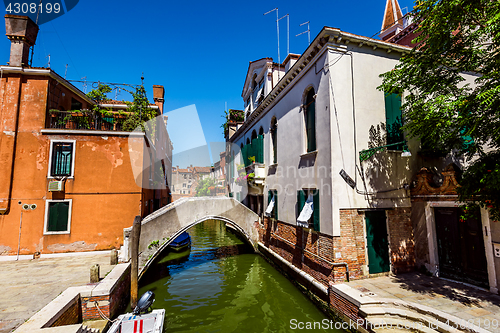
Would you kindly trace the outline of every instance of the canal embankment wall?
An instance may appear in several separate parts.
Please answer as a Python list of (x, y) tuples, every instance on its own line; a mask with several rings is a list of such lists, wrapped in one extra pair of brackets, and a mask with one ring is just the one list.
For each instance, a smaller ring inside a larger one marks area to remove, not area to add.
[(82, 321), (95, 319), (97, 320), (102, 319), (102, 315), (112, 318), (123, 311), (128, 304), (130, 296), (130, 263), (117, 264), (113, 269), (103, 280), (96, 284), (68, 288), (13, 332), (18, 333), (56, 333), (60, 332), (71, 333), (83, 333), (88, 332), (86, 328), (82, 326)]

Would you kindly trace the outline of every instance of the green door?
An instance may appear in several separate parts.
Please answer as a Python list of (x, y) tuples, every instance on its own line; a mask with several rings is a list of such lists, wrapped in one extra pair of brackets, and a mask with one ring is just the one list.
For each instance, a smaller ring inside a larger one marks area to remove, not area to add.
[(369, 274), (373, 274), (385, 272), (388, 272), (390, 268), (387, 232), (385, 211), (365, 211), (366, 231), (368, 259)]

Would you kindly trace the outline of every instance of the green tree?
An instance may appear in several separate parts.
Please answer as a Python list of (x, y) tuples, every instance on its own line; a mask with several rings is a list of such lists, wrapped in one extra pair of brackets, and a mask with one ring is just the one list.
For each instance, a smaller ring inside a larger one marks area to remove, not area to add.
[[(500, 105), (500, 0), (421, 0), (410, 14), (414, 22), (419, 22), (417, 45), (409, 54), (403, 56), (394, 70), (381, 75), (384, 83), (378, 88), (387, 93), (405, 91), (403, 108), (405, 123), (403, 127), (410, 136), (421, 138), (422, 146), (438, 152), (455, 152), (469, 159), (469, 163), (464, 171), (459, 192), (460, 201), (489, 208), (494, 219), (500, 219)], [(462, 73), (469, 73), (473, 78), (473, 82), (467, 81)]]
[(209, 196), (210, 192), (209, 188), (217, 185), (214, 179), (215, 178), (210, 177), (206, 177), (206, 178), (199, 180), (198, 184), (196, 188), (196, 195), (194, 196), (198, 197)]
[(123, 125), (123, 130), (128, 131), (132, 131), (139, 126), (141, 126), (144, 132), (144, 123), (152, 119), (157, 116), (156, 110), (151, 108), (147, 97), (145, 88), (141, 84), (141, 86), (136, 87), (136, 91), (132, 94), (133, 98), (133, 102), (129, 104), (129, 108), (126, 110), (130, 113)]

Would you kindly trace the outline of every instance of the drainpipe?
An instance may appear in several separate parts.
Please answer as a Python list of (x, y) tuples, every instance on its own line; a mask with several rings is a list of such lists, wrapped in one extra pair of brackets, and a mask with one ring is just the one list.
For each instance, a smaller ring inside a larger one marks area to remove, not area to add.
[(302, 247), (300, 247), (285, 239), (273, 233), (271, 236), (276, 237), (285, 242), (295, 247), (297, 247), (303, 251), (313, 256), (314, 256), (323, 261), (334, 267), (339, 267), (344, 266), (346, 270), (346, 278), (348, 283), (349, 281), (349, 271), (348, 264), (345, 262), (341, 262), (335, 263), (321, 257), (309, 251)]

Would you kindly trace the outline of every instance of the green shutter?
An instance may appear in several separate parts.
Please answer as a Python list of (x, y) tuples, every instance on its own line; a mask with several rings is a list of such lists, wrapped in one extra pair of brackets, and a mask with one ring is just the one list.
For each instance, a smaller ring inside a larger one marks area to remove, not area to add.
[(305, 204), (306, 198), (305, 199), (305, 194), (303, 190), (298, 190), (297, 193), (297, 210), (298, 208), (297, 215), (297, 219), (300, 214)]
[(277, 190), (273, 190), (274, 194), (275, 201), (273, 209), (273, 216), (277, 221), (278, 219), (278, 195)]
[[(400, 142), (404, 141), (403, 133), (401, 128), (402, 126), (401, 96), (400, 94), (396, 94), (385, 94), (386, 127), (387, 133), (387, 144), (391, 144)], [(401, 144), (397, 146), (389, 147), (389, 149), (396, 150), (400, 150), (403, 148)]]
[(277, 125), (272, 131), (271, 133), (272, 135), (273, 155), (273, 164), (276, 164), (277, 162), (277, 154), (278, 150), (277, 145)]
[(320, 230), (320, 207), (319, 203), (320, 199), (319, 191), (320, 190), (316, 189), (313, 194), (313, 228), (314, 230), (319, 232)]
[(259, 135), (256, 139), (252, 140), (252, 144), (254, 145), (253, 151), (255, 158), (256, 163), (264, 163), (264, 149), (263, 145), (264, 145), (263, 135)]
[(49, 209), (48, 224), (47, 231), (52, 232), (67, 231), (68, 227), (68, 223), (69, 203), (67, 202), (49, 202)]
[(272, 194), (271, 190), (269, 190), (268, 193), (268, 206), (271, 201), (272, 195)]
[(312, 101), (309, 105), (307, 109), (306, 121), (307, 121), (306, 125), (307, 145), (307, 152), (310, 152), (316, 150), (315, 126), (315, 101)]

